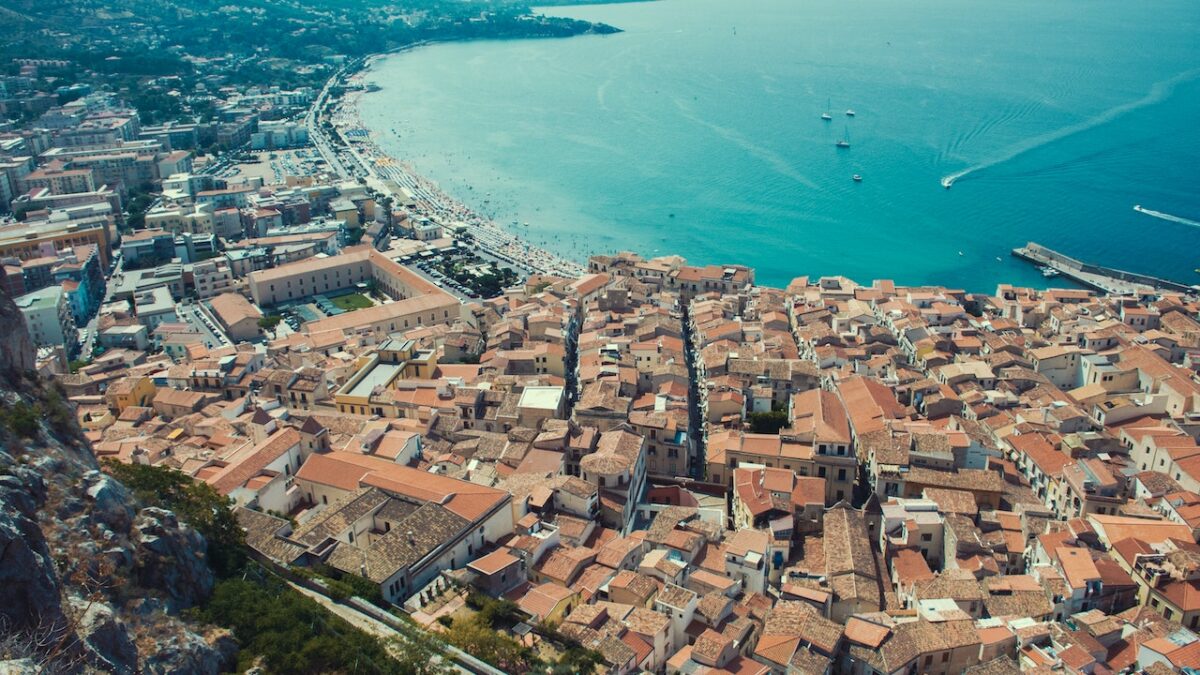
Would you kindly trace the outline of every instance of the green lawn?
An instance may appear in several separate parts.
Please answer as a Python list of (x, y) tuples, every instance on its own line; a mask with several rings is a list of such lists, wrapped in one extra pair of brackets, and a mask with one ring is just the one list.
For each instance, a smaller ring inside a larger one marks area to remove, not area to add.
[(330, 298), (330, 302), (341, 309), (348, 311), (367, 308), (374, 306), (373, 302), (363, 295), (358, 293), (354, 293), (337, 297)]

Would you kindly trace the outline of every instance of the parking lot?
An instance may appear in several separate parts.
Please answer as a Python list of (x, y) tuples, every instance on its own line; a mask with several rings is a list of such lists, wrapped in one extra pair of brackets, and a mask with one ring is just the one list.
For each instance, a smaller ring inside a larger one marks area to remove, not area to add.
[(210, 348), (215, 348), (232, 344), (232, 343), (206, 311), (196, 304), (187, 299), (176, 306), (176, 312), (181, 320), (189, 324), (198, 330), (203, 337), (205, 345)]
[(411, 269), (435, 284), (454, 295), (461, 300), (476, 299), (480, 296), (464, 286), (447, 277), (432, 267), (428, 261), (415, 261), (406, 265)]

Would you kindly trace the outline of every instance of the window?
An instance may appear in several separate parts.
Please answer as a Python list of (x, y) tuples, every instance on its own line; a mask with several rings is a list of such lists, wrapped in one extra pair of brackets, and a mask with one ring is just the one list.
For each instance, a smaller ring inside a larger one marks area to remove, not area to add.
[(822, 478), (826, 477), (826, 467), (822, 466), (818, 466), (818, 477)]
[(837, 479), (839, 481), (846, 481), (846, 470), (843, 468), (838, 470), (838, 474)]
[(942, 655), (941, 662), (945, 663), (946, 662), (947, 662), (949, 657), (949, 653), (945, 651)]
[(931, 542), (932, 540), (932, 533), (922, 533), (921, 536), (921, 540), (924, 542)]

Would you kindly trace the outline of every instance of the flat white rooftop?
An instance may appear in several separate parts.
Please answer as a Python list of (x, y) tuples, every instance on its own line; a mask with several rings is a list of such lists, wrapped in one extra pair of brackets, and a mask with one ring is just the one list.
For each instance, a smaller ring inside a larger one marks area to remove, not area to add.
[(404, 364), (382, 363), (376, 363), (348, 393), (351, 396), (369, 396), (376, 386), (385, 386), (394, 379), (403, 368)]
[(524, 388), (519, 403), (519, 407), (529, 409), (557, 410), (565, 388), (558, 386), (535, 386)]

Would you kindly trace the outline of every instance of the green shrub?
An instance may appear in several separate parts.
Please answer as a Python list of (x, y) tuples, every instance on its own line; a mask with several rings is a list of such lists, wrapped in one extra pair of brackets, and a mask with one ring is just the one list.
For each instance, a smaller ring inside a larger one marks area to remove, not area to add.
[(66, 434), (72, 431), (76, 425), (75, 412), (58, 388), (59, 384), (55, 383), (55, 386), (48, 387), (44, 390), (40, 407), (42, 415), (47, 421), (52, 429), (60, 433)]
[(13, 435), (22, 438), (34, 438), (39, 432), (39, 415), (34, 407), (23, 401), (18, 402), (0, 411), (0, 424)]
[(768, 412), (761, 412), (749, 413), (748, 418), (751, 432), (762, 434), (777, 434), (784, 427), (788, 424), (788, 417), (786, 411), (775, 410)]
[(183, 473), (164, 467), (108, 461), (103, 465), (106, 471), (129, 488), (144, 503), (173, 511), (180, 520), (186, 522), (204, 536), (208, 543), (208, 564), (219, 578), (231, 577), (242, 571), (247, 559), (244, 548), (244, 533), (230, 509), (230, 501), (205, 482), (193, 480)]

